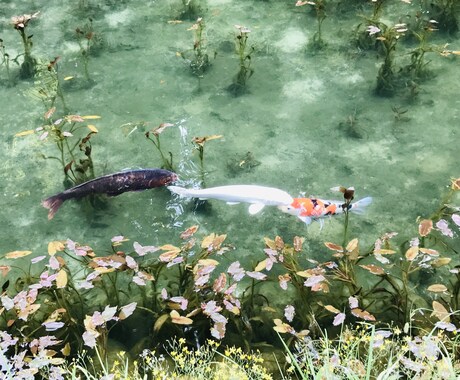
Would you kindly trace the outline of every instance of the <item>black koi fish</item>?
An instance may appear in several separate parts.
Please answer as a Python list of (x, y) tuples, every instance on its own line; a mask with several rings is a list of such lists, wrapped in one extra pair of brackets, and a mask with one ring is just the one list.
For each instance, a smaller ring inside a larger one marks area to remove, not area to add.
[(45, 208), (49, 209), (48, 220), (51, 220), (63, 202), (69, 199), (78, 199), (91, 194), (101, 193), (110, 196), (116, 196), (128, 191), (137, 191), (164, 186), (179, 179), (176, 174), (167, 170), (161, 169), (139, 169), (119, 172), (99, 177), (73, 187), (46, 199), (41, 203)]

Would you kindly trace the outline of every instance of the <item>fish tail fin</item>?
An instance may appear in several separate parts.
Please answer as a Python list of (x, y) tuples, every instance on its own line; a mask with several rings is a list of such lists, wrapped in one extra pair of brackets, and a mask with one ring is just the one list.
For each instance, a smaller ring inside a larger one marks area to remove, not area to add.
[(167, 188), (173, 193), (174, 193), (180, 196), (181, 197), (189, 197), (191, 196), (189, 190), (185, 188), (177, 186), (168, 186)]
[(42, 206), (48, 209), (49, 209), (48, 216), (48, 220), (51, 220), (54, 216), (64, 201), (65, 200), (61, 197), (61, 193), (56, 195), (52, 196), (42, 201)]
[(366, 197), (352, 204), (350, 210), (356, 213), (361, 214), (365, 211), (363, 210), (372, 203), (373, 199), (372, 197)]

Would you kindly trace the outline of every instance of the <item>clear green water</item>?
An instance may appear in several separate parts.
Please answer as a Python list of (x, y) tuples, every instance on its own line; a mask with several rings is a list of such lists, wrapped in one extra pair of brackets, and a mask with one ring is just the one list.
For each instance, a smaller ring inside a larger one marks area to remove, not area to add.
[[(19, 34), (10, 25), (10, 16), (40, 11), (40, 16), (29, 23), (28, 32), (33, 34), (33, 56), (48, 61), (60, 55), (59, 70), (61, 77), (74, 76), (73, 85), (65, 84), (64, 94), (71, 113), (102, 116), (100, 120), (91, 121), (100, 131), (93, 140), (93, 156), (97, 176), (128, 168), (161, 166), (158, 153), (141, 131), (120, 126), (145, 120), (151, 129), (163, 122), (176, 124), (161, 135), (163, 148), (173, 153), (177, 171), (186, 186), (196, 184), (199, 179), (198, 156), (191, 143), (193, 136), (221, 134), (224, 138), (207, 143), (205, 150), (206, 185), (213, 186), (232, 184), (256, 184), (278, 187), (295, 196), (303, 193), (329, 199), (338, 196), (328, 189), (336, 185), (355, 186), (358, 198), (372, 196), (376, 199), (363, 216), (352, 216), (351, 234), (370, 244), (383, 233), (393, 231), (404, 232), (407, 239), (416, 235), (416, 217), (428, 217), (437, 207), (451, 177), (458, 177), (459, 108), (458, 85), (458, 60), (433, 53), (426, 54), (432, 77), (422, 83), (417, 98), (411, 99), (407, 90), (392, 98), (377, 97), (373, 93), (377, 72), (382, 60), (375, 51), (363, 52), (350, 44), (351, 32), (361, 20), (356, 13), (370, 13), (370, 9), (331, 12), (323, 25), (323, 36), (329, 46), (314, 55), (306, 46), (316, 31), (315, 15), (294, 6), (295, 1), (208, 0), (203, 13), (206, 24), (207, 44), (212, 66), (200, 82), (191, 73), (185, 61), (175, 53), (191, 49), (193, 44), (192, 22), (168, 23), (179, 16), (180, 1), (89, 1), (90, 7), (79, 8), (79, 3), (51, 0), (44, 3), (32, 1), (0, 1), (0, 36), (12, 57), (22, 50)], [(39, 141), (37, 136), (13, 137), (15, 133), (39, 127), (46, 108), (26, 94), (32, 82), (20, 81), (8, 88), (5, 69), (0, 66), (0, 134), (1, 206), (0, 254), (17, 249), (45, 253), (48, 241), (68, 238), (91, 245), (100, 253), (109, 248), (110, 237), (120, 234), (144, 244), (174, 243), (180, 231), (193, 224), (199, 224), (202, 232), (226, 233), (238, 249), (230, 259), (246, 257), (253, 262), (263, 258), (263, 236), (281, 235), (288, 241), (295, 235), (306, 236), (306, 253), (317, 258), (325, 251), (316, 248), (324, 241), (342, 242), (342, 218), (327, 221), (322, 231), (316, 223), (308, 228), (293, 217), (270, 207), (252, 218), (244, 205), (231, 206), (213, 200), (210, 213), (194, 213), (191, 203), (177, 200), (165, 189), (126, 194), (107, 200), (107, 208), (100, 210), (82, 209), (82, 203), (66, 202), (51, 222), (40, 200), (63, 190), (61, 169), (56, 161), (43, 159), (40, 154), (53, 155), (57, 152), (52, 141)], [(249, 40), (254, 47), (253, 62), (254, 74), (248, 82), (249, 93), (235, 98), (226, 91), (238, 69), (238, 60), (232, 48), (236, 32), (235, 23), (252, 29)], [(89, 70), (94, 86), (82, 89), (83, 67), (74, 29), (84, 26), (89, 16), (93, 18), (94, 31), (107, 43), (97, 56), (90, 57)], [(382, 18), (391, 25), (416, 12), (419, 2), (409, 5), (390, 0)], [(227, 166), (250, 151), (261, 164), (252, 170), (232, 176)], [(459, 39), (434, 32), (430, 42), (439, 45), (449, 43), (453, 50), (460, 49)], [(407, 62), (410, 45), (402, 41), (396, 54), (397, 65)], [(357, 117), (358, 138), (347, 134), (347, 120), (351, 114)], [(407, 109), (408, 122), (395, 121), (392, 106)]]

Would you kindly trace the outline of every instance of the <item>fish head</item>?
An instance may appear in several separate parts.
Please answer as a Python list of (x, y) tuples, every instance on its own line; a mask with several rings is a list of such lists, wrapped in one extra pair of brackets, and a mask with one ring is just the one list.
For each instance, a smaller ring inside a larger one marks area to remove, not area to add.
[(300, 209), (295, 207), (293, 202), (292, 204), (288, 205), (280, 205), (279, 204), (278, 209), (285, 213), (296, 216), (298, 216)]

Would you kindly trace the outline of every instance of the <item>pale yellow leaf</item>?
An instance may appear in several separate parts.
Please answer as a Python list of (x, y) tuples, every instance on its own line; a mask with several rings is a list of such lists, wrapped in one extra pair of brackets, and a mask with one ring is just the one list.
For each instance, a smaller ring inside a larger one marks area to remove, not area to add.
[(80, 116), (84, 119), (89, 120), (96, 119), (100, 119), (101, 117), (102, 116), (94, 115), (87, 115), (85, 116)]
[(66, 76), (65, 78), (64, 76), (64, 81), (66, 81), (70, 80), (74, 78), (73, 76)]
[(431, 262), (431, 266), (435, 268), (437, 268), (441, 267), (450, 263), (452, 259), (450, 258), (442, 257), (444, 258), (438, 258)]
[(25, 250), (23, 251), (15, 250), (17, 251), (12, 251), (5, 254), (5, 258), (10, 259), (14, 259), (24, 257), (29, 255), (33, 252)]
[(189, 325), (193, 323), (193, 321), (192, 319), (187, 317), (181, 316), (179, 314), (176, 310), (172, 310), (170, 313), (170, 316), (173, 323), (183, 325)]
[(374, 252), (372, 253), (377, 254), (384, 255), (395, 254), (396, 252), (395, 250), (387, 249), (377, 249), (379, 250), (374, 250)]
[(26, 131), (19, 132), (14, 135), (15, 137), (19, 137), (26, 136), (32, 134), (36, 133), (35, 132), (34, 130), (24, 130)]
[(65, 249), (65, 245), (63, 241), (52, 241), (48, 243), (48, 252), (50, 255), (54, 255), (57, 252), (63, 251)]
[(437, 301), (433, 301), (432, 303), (433, 311), (431, 315), (436, 317), (441, 321), (446, 322), (450, 322), (450, 314), (447, 310), (441, 303)]
[(61, 269), (58, 273), (56, 280), (56, 287), (59, 288), (64, 288), (67, 284), (68, 280), (66, 271), (63, 269)]
[(267, 264), (267, 259), (264, 260), (258, 263), (254, 270), (256, 272), (258, 272), (265, 269)]
[(329, 305), (324, 306), (325, 309), (333, 313), (337, 314), (341, 312), (341, 311), (334, 307), (335, 306)]
[(408, 261), (412, 261), (418, 256), (419, 252), (419, 248), (418, 246), (415, 246), (411, 247), (406, 251), (405, 256)]
[(98, 133), (98, 129), (93, 125), (92, 124), (88, 124), (87, 127), (87, 128), (93, 132)]
[(350, 252), (355, 250), (358, 246), (358, 239), (356, 238), (354, 239), (352, 239), (347, 245), (346, 250)]
[(428, 287), (427, 290), (431, 292), (446, 292), (448, 290), (446, 286), (442, 284), (433, 284)]
[(153, 329), (156, 332), (158, 332), (161, 328), (164, 323), (169, 319), (169, 314), (163, 314), (155, 321)]

